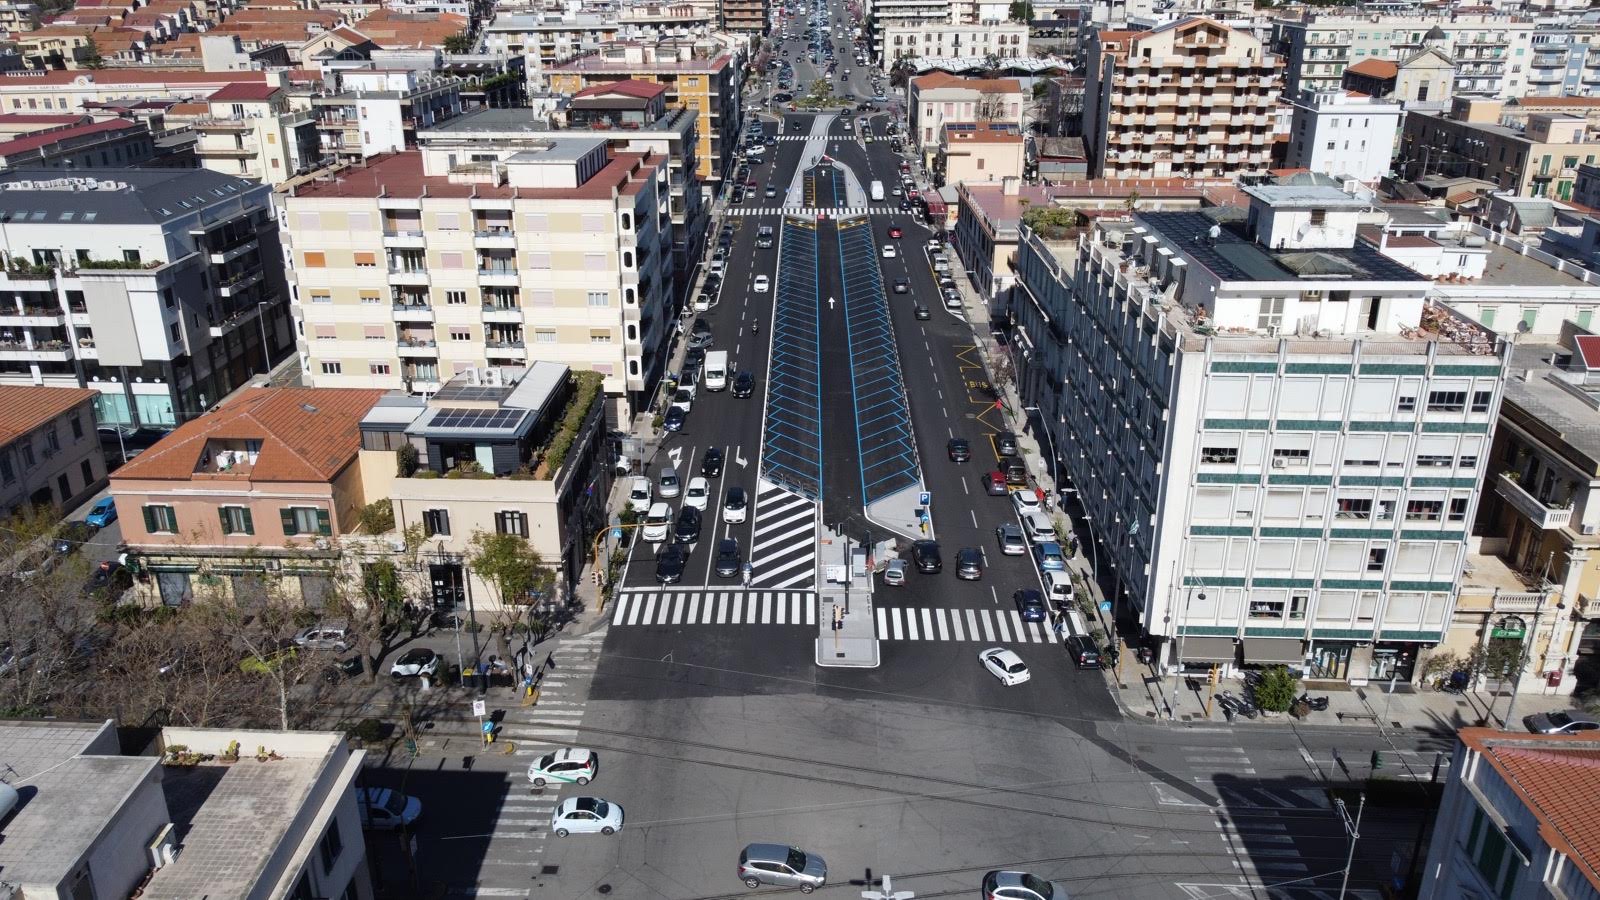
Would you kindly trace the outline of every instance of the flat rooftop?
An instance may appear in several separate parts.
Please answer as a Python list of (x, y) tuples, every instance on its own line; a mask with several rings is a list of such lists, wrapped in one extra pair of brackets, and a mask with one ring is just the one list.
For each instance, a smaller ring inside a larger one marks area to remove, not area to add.
[(1484, 285), (1570, 287), (1594, 287), (1580, 278), (1557, 269), (1535, 258), (1517, 252), (1491, 240), (1486, 242), (1489, 255), (1484, 273), (1476, 283)]
[[(1222, 219), (1208, 212), (1137, 212), (1136, 222), (1147, 227), (1224, 281), (1277, 282), (1297, 282), (1301, 279), (1432, 283), (1427, 277), (1367, 246), (1359, 243), (1350, 248), (1325, 248), (1302, 250), (1269, 250), (1247, 236), (1242, 219)], [(1213, 226), (1219, 227), (1219, 236), (1213, 241), (1208, 235)]]
[[(0, 832), (0, 882), (60, 884), (81, 861), (135, 790), (148, 779), (159, 779), (157, 757), (91, 756), (73, 755), (29, 776), (9, 779), (21, 795), (19, 807)], [(186, 894), (188, 898), (203, 896), (206, 892)], [(62, 744), (77, 749), (80, 744)]]
[(520, 132), (530, 134), (548, 133), (553, 130), (546, 120), (537, 116), (534, 110), (522, 108), (483, 108), (447, 120), (432, 127), (419, 132), (419, 138), (436, 135)]
[[(1585, 384), (1585, 371), (1580, 361), (1575, 369), (1564, 369), (1558, 364), (1573, 357), (1573, 351), (1557, 344), (1526, 341), (1516, 344), (1509, 365), (1510, 376), (1505, 381), (1504, 399), (1553, 432), (1576, 451), (1600, 464), (1600, 382)], [(1521, 376), (1524, 371), (1531, 371), (1532, 377), (1525, 381)], [(1559, 363), (1549, 362), (1554, 356)]]

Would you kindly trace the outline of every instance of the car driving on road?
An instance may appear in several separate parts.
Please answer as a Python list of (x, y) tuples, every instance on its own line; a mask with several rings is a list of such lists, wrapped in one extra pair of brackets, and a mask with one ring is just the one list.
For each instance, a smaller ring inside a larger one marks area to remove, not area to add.
[(600, 798), (588, 797), (574, 797), (566, 800), (555, 809), (551, 819), (551, 829), (557, 836), (564, 837), (572, 833), (598, 833), (610, 836), (623, 828), (623, 809), (616, 804)]
[[(978, 658), (983, 666), (1006, 686), (1013, 686), (1027, 682), (1031, 676), (1027, 666), (1014, 651), (1001, 647), (993, 647), (980, 652)], [(1001, 900), (992, 896), (990, 900)]]
[(543, 787), (548, 783), (572, 783), (586, 786), (598, 773), (598, 756), (594, 751), (574, 748), (565, 748), (544, 755), (530, 763), (526, 775), (535, 787)]

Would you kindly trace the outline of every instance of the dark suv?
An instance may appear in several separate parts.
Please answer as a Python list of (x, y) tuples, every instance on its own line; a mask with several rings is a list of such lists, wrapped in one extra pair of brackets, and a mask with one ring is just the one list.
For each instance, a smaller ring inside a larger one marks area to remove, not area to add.
[(938, 542), (931, 540), (918, 540), (911, 546), (911, 554), (915, 565), (919, 572), (927, 574), (935, 574), (942, 571), (942, 559)]
[(684, 506), (680, 511), (675, 527), (674, 534), (675, 540), (681, 544), (691, 544), (697, 541), (700, 535), (701, 527), (701, 511), (693, 506)]

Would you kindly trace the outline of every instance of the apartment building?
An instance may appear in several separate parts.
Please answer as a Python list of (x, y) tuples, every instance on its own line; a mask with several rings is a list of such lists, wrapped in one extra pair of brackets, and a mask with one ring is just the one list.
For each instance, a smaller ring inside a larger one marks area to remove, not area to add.
[(948, 122), (943, 126), (933, 172), (938, 184), (997, 182), (1007, 178), (1022, 179), (1027, 161), (1023, 136), (1020, 128), (1010, 124)]
[(617, 39), (622, 26), (615, 17), (592, 13), (540, 14), (498, 13), (482, 29), (485, 48), (490, 52), (527, 56), (530, 76), (554, 64), (599, 50), (603, 46)]
[(154, 588), (163, 604), (177, 607), (193, 597), (196, 578), (269, 579), (287, 596), (304, 598), (314, 606), (331, 594), (341, 572), (337, 539), (356, 530), (360, 510), (367, 501), (357, 460), (360, 422), (385, 393), (378, 389), (258, 388), (237, 394), (212, 412), (187, 422), (113, 473), (110, 493), (116, 498), (124, 541), (154, 575)]
[[(203, 896), (219, 900), (303, 896), (373, 900), (357, 787), (365, 752), (351, 749), (344, 733), (165, 727), (145, 746), (121, 747), (117, 722), (9, 721), (0, 724), (0, 741), (11, 776), (26, 787), (26, 799), (8, 819), (0, 859), (8, 888), (25, 897), (97, 896), (177, 900)], [(163, 774), (163, 758), (181, 747), (208, 759), (177, 774)], [(271, 748), (271, 764), (224, 762), (230, 743), (233, 748)]]
[(1350, 177), (1372, 186), (1390, 172), (1403, 108), (1399, 104), (1341, 90), (1320, 93), (1304, 92), (1293, 102), (1293, 116), (1286, 157), (1286, 166), (1338, 177)]
[[(390, 395), (361, 421), (361, 469), (369, 494), (391, 499), (397, 533), (420, 525), (428, 543), (427, 575), (436, 608), (463, 608), (470, 593), (479, 612), (533, 599), (499, 597), (470, 565), (470, 544), (475, 533), (505, 533), (523, 537), (557, 575), (557, 591), (564, 597), (590, 559), (594, 538), (607, 524), (611, 472), (606, 460), (606, 404), (594, 372), (573, 372), (563, 365), (541, 361), (530, 366), (471, 369), (456, 376), (427, 398)], [(397, 455), (403, 446), (417, 460), (413, 468)]]
[(695, 154), (699, 164), (698, 178), (713, 192), (719, 190), (723, 179), (729, 176), (735, 163), (742, 118), (740, 67), (731, 53), (696, 56), (690, 47), (674, 48), (631, 44), (606, 46), (601, 51), (546, 68), (551, 92), (572, 95), (590, 87), (629, 80), (656, 83), (667, 87), (666, 105), (693, 110), (697, 115), (699, 143)]
[(1344, 16), (1309, 13), (1300, 19), (1274, 18), (1271, 48), (1286, 60), (1285, 89), (1291, 97), (1306, 89), (1325, 91), (1339, 88), (1345, 67), (1373, 58), (1401, 61), (1428, 47), (1437, 48), (1456, 64), (1452, 94), (1471, 93), (1506, 98), (1522, 96), (1529, 88), (1527, 63), (1533, 55), (1533, 37), (1545, 28), (1530, 18), (1505, 14), (1455, 13), (1446, 19), (1421, 16)]
[(1600, 747), (1590, 732), (1555, 736), (1512, 733), (1485, 728), (1469, 728), (1458, 730), (1447, 778), (1417, 895), (1423, 900), (1494, 896), (1507, 898), (1590, 897), (1600, 894), (1600, 859), (1596, 853), (1593, 761)]
[(533, 147), (488, 149), (465, 160), (443, 148), (393, 154), (299, 187), (281, 201), (288, 227), (304, 377), (317, 387), (374, 387), (430, 394), (467, 369), (550, 361), (600, 373), (617, 422), (631, 419), (660, 375), (675, 311), (667, 155), (613, 152), (603, 137), (559, 133)]
[[(29, 507), (54, 508), (63, 512), (75, 509), (105, 483), (105, 465), (97, 437), (94, 411), (96, 392), (81, 388), (0, 385), (0, 518), (7, 518)], [(18, 310), (0, 308), (0, 322), (11, 319)]]
[(719, 5), (721, 12), (721, 27), (725, 30), (737, 33), (765, 34), (769, 28), (770, 8), (769, 0), (721, 0)]
[(304, 174), (317, 166), (324, 158), (315, 114), (304, 106), (292, 104), (288, 90), (276, 85), (240, 83), (221, 88), (207, 99), (208, 113), (191, 121), (190, 126), (198, 136), (194, 150), (202, 167), (231, 176), (253, 179), (273, 187), (298, 174)]
[(1409, 679), (1449, 627), (1502, 391), (1504, 345), (1489, 331), (1426, 301), (1431, 279), (1386, 256), (1356, 235), (1365, 202), (1328, 187), (1270, 185), (1248, 188), (1249, 210), (1135, 213), (1130, 220), (1102, 219), (1073, 245), (1050, 244), (1029, 233), (1018, 250), (1015, 361), (1025, 404), (1037, 407), (1062, 479), (1077, 488), (1098, 568), (1118, 574), (1114, 599), (1119, 620), (1160, 644), (1167, 665), (1181, 668), (1285, 663), (1324, 679)]
[(430, 128), (463, 112), (460, 79), (403, 69), (338, 70), (336, 91), (314, 94), (311, 102), (320, 139), (320, 156), (336, 161), (353, 162), (381, 154), (398, 152), (415, 146), (417, 130)]
[(911, 79), (908, 89), (909, 130), (915, 144), (923, 153), (926, 165), (930, 166), (946, 123), (986, 123), (1009, 124), (1021, 129), (1027, 104), (1019, 80), (1006, 78), (990, 79), (959, 77), (941, 71)]
[(1271, 166), (1277, 128), (1275, 117), (1283, 84), (1282, 61), (1252, 35), (1206, 18), (1187, 18), (1146, 31), (1099, 31), (1092, 39), (1085, 86), (1084, 133), (1093, 177), (1121, 178), (1212, 177), (1265, 173)]
[(1414, 113), (1405, 117), (1396, 169), (1407, 181), (1433, 175), (1475, 178), (1490, 181), (1519, 196), (1570, 200), (1580, 161), (1594, 154), (1597, 144), (1586, 140), (1587, 120), (1579, 116), (1545, 113), (1529, 114), (1524, 128), (1500, 124), (1503, 104), (1496, 100), (1456, 97), (1448, 114)]
[(1526, 59), (1526, 89), (1523, 96), (1561, 97), (1600, 93), (1600, 45), (1590, 46), (1597, 34), (1593, 24), (1580, 27), (1560, 26), (1542, 28), (1530, 37), (1530, 57)]
[(916, 28), (925, 25), (932, 26), (956, 23), (953, 0), (870, 0), (866, 3), (864, 33), (868, 40), (870, 54), (881, 63), (888, 57), (892, 63), (893, 53), (887, 39), (887, 29), (893, 26)]
[(287, 287), (269, 186), (204, 170), (148, 168), (95, 173), (94, 177), (65, 176), (58, 170), (17, 169), (0, 173), (0, 215), (7, 220), (0, 246), (4, 261), (0, 293), (19, 313), (0, 325), (0, 384), (35, 384), (95, 388), (99, 423), (165, 428), (188, 420), (285, 356), (291, 345)]
[(129, 101), (131, 97), (142, 100), (203, 101), (218, 90), (235, 83), (282, 83), (280, 74), (255, 71), (214, 71), (115, 69), (97, 70), (0, 72), (0, 111), (8, 113), (86, 113), (103, 105)]
[(74, 124), (47, 128), (0, 143), (0, 166), (80, 170), (102, 168), (122, 168), (143, 163), (155, 158), (156, 152), (150, 128), (144, 123), (118, 118), (94, 121), (83, 116), (83, 120)]
[(890, 72), (900, 60), (918, 58), (993, 57), (1003, 60), (1029, 57), (1029, 29), (1026, 23), (997, 21), (967, 24), (933, 23), (902, 23), (886, 24), (883, 29), (884, 42), (879, 64), (883, 72)]

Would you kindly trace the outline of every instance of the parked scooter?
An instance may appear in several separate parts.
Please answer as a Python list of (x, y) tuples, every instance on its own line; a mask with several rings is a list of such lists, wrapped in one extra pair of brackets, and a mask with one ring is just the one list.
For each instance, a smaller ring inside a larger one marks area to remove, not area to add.
[(1225, 707), (1231, 705), (1236, 713), (1244, 715), (1248, 719), (1256, 719), (1258, 712), (1253, 703), (1241, 697), (1234, 695), (1232, 691), (1224, 691), (1218, 696)]
[(1312, 711), (1327, 711), (1329, 704), (1329, 699), (1327, 696), (1317, 697), (1312, 697), (1307, 693), (1303, 693), (1296, 701), (1296, 703), (1304, 703)]

